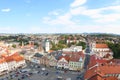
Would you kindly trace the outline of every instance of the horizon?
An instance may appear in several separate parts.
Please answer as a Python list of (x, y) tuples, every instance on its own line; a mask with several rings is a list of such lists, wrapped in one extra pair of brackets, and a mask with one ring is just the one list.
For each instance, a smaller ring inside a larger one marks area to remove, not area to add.
[(120, 26), (120, 22), (119, 24), (120, 18), (120, 0), (41, 0), (43, 1), (37, 0), (15, 0), (17, 1), (11, 0), (1, 0), (0, 3), (0, 33), (9, 34), (17, 34), (21, 33), (26, 34), (45, 34), (50, 34), (57, 33), (55, 34), (62, 33), (68, 33), (73, 34), (78, 33), (82, 34), (83, 33), (97, 33), (116, 34), (120, 34), (119, 28)]

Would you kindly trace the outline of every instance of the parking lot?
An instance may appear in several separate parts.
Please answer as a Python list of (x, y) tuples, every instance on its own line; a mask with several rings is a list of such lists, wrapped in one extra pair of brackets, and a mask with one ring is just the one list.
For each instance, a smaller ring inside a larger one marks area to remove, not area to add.
[(0, 77), (0, 80), (84, 80), (80, 78), (80, 72), (74, 72), (70, 71), (58, 70), (52, 67), (53, 68), (49, 67), (46, 67), (42, 65), (37, 64), (29, 62), (27, 62), (27, 66), (26, 67), (22, 69), (18, 69), (14, 71), (12, 71), (12, 72)]

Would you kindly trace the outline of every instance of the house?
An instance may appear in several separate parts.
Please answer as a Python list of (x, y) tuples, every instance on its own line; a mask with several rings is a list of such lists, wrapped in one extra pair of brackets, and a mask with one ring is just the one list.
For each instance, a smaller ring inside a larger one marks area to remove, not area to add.
[(69, 63), (69, 70), (81, 71), (79, 70), (83, 69), (85, 56), (84, 55), (83, 53), (79, 54), (81, 53), (74, 53), (70, 56)]
[(25, 67), (26, 65), (25, 59), (17, 53), (14, 54), (10, 57), (13, 57), (13, 60), (16, 61), (16, 68), (21, 67)]
[(72, 46), (69, 48), (63, 48), (62, 52), (63, 51), (64, 52), (68, 51), (73, 52), (77, 52), (82, 51), (82, 46)]
[(30, 61), (35, 63), (40, 64), (40, 59), (43, 55), (39, 53), (36, 53), (31, 59)]
[(17, 53), (13, 53), (15, 54), (10, 54), (6, 56), (2, 56), (0, 59), (0, 64), (1, 62), (0, 67), (1, 72), (6, 71), (7, 72), (17, 69), (17, 68), (26, 66), (26, 62), (25, 62), (24, 58)]
[(23, 55), (25, 59), (30, 61), (34, 55), (35, 54), (31, 52), (27, 52)]
[(63, 54), (59, 59), (57, 63), (57, 68), (64, 69), (69, 69), (69, 61), (70, 57), (67, 55)]
[(52, 55), (50, 55), (49, 58), (49, 65), (52, 67), (56, 67), (57, 65), (57, 59)]
[(95, 54), (90, 57), (90, 61), (87, 67), (87, 70), (84, 77), (85, 80), (119, 80), (120, 78), (120, 60), (116, 59), (107, 60), (103, 58), (101, 58), (97, 56)]
[(92, 43), (92, 53), (93, 53), (100, 57), (108, 59), (112, 59), (113, 58), (112, 54), (113, 56), (113, 53), (110, 49), (107, 44), (103, 44), (102, 42), (102, 44), (96, 43)]
[(90, 69), (87, 70), (85, 74), (85, 78), (84, 76), (85, 80), (120, 80), (120, 65), (108, 64), (104, 64), (106, 65), (99, 65)]
[(40, 64), (42, 64), (46, 66), (49, 66), (49, 58), (47, 56), (43, 56), (38, 60), (40, 60)]
[(5, 59), (7, 63), (9, 71), (11, 71), (15, 70), (17, 66), (16, 65), (16, 61), (10, 56), (6, 57), (5, 58)]
[(8, 65), (4, 58), (0, 58), (0, 75), (2, 75), (2, 74), (7, 72), (8, 70)]

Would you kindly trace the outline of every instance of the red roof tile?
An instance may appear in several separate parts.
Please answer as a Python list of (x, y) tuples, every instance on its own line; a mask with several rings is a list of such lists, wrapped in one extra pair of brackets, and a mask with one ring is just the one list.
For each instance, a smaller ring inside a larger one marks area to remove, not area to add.
[(108, 48), (108, 45), (106, 44), (96, 44), (96, 48)]
[(1, 58), (0, 59), (0, 64), (6, 62), (5, 59)]
[(59, 60), (63, 58), (68, 61), (70, 60), (70, 57), (66, 55), (65, 56), (61, 56), (59, 59)]

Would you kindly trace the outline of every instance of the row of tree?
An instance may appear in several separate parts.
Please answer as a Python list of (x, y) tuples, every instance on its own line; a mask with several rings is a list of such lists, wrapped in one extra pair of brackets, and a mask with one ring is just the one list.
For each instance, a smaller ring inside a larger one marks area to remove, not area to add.
[(57, 43), (59, 44), (56, 44), (52, 42), (51, 41), (52, 46), (51, 50), (60, 50), (64, 48), (71, 47), (72, 45), (81, 46), (82, 46), (83, 49), (87, 48), (86, 47), (86, 43), (81, 41), (78, 43), (72, 42), (67, 44), (65, 40), (61, 40)]
[(120, 43), (116, 43), (118, 44), (114, 43), (108, 42), (107, 43), (109, 47), (113, 52), (113, 57), (115, 58), (119, 58), (120, 60)]

